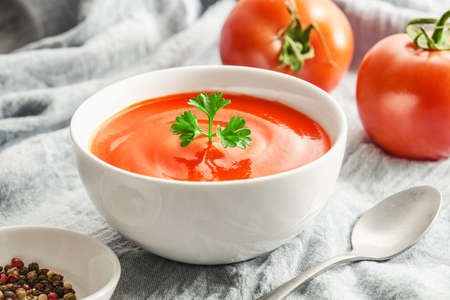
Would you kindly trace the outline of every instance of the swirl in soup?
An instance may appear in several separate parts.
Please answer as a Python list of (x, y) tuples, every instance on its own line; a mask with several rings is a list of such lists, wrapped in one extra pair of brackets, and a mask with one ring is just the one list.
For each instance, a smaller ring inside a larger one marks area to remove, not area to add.
[(181, 147), (179, 137), (171, 132), (171, 126), (176, 118), (185, 111), (189, 110), (198, 116), (198, 124), (202, 130), (208, 130), (208, 117), (197, 109), (186, 103), (191, 98), (196, 96), (201, 92), (191, 92), (165, 96), (144, 101), (133, 105), (116, 114), (103, 123), (93, 137), (91, 143), (91, 152), (102, 160), (116, 167), (132, 172), (148, 176), (177, 180), (194, 181), (220, 181), (246, 179), (270, 175), (294, 169), (315, 160), (327, 152), (331, 146), (330, 139), (321, 125), (302, 113), (281, 103), (243, 94), (224, 93), (223, 97), (231, 100), (231, 104), (220, 110), (214, 118), (213, 126), (225, 127), (232, 116), (242, 116), (246, 121), (246, 127), (251, 129), (252, 144), (245, 149), (237, 148), (224, 148), (216, 135), (210, 143), (207, 136), (199, 136), (186, 147)]

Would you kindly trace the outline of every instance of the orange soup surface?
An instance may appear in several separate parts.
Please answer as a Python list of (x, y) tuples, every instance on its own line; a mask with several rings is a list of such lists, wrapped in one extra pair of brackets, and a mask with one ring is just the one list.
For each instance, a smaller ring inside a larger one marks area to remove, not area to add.
[(92, 153), (109, 164), (128, 171), (144, 175), (169, 179), (192, 181), (221, 181), (254, 178), (274, 174), (293, 169), (306, 164), (320, 157), (330, 149), (331, 143), (327, 134), (319, 124), (304, 114), (278, 102), (242, 94), (224, 93), (223, 98), (231, 100), (231, 104), (221, 109), (214, 118), (214, 133), (218, 125), (225, 127), (232, 116), (242, 116), (246, 121), (246, 125), (251, 131), (252, 144), (245, 149), (237, 148), (224, 148), (218, 137), (214, 136), (210, 144), (207, 136), (201, 135), (186, 147), (181, 147), (179, 136), (172, 133), (170, 129), (177, 116), (188, 110), (197, 115), (199, 125), (203, 130), (208, 131), (208, 120), (207, 115), (186, 103), (191, 97), (195, 97), (201, 92), (176, 94), (148, 100), (135, 104), (113, 116), (102, 124), (92, 139), (91, 146)]

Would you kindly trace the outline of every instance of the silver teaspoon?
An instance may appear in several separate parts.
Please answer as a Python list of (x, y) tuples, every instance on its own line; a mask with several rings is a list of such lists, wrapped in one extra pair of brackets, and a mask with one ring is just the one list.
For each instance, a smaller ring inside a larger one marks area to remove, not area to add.
[(323, 272), (341, 263), (360, 261), (364, 260), (377, 261), (387, 260), (413, 246), (430, 227), (438, 214), (440, 208), (441, 198), (440, 192), (431, 186), (418, 186), (392, 195), (379, 203), (363, 214), (353, 227), (351, 241), (353, 249), (349, 252), (332, 258), (312, 268), (299, 276), (292, 279), (259, 299), (264, 300), (281, 300), (302, 284)]

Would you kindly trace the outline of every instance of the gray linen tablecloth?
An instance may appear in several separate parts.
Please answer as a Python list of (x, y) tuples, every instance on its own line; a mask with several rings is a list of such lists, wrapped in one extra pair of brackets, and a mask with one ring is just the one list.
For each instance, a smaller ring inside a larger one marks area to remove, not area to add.
[[(349, 72), (333, 94), (346, 113), (349, 121), (349, 142), (341, 174), (328, 206), (299, 236), (271, 253), (244, 263), (222, 266), (195, 266), (176, 263), (148, 253), (122, 237), (103, 220), (88, 198), (77, 173), (68, 128), (69, 121), (77, 106), (91, 94), (112, 81), (137, 73), (182, 65), (220, 63), (217, 46), (221, 27), (234, 2), (230, 0), (219, 1), (206, 9), (206, 1), (188, 0), (143, 0), (67, 1), (67, 7), (57, 14), (53, 11), (61, 5), (49, 6), (48, 1), (39, 1), (45, 8), (44, 12), (24, 14), (30, 19), (21, 25), (32, 24), (34, 39), (66, 30), (68, 25), (74, 24), (73, 28), (61, 34), (41, 39), (9, 54), (0, 55), (0, 225), (43, 224), (67, 228), (93, 236), (109, 245), (119, 256), (124, 271), (114, 299), (189, 299), (193, 298), (224, 299), (251, 299), (261, 295), (319, 262), (349, 248), (349, 233), (356, 217), (387, 195), (415, 185), (430, 184), (443, 191), (444, 202), (439, 218), (432, 229), (415, 247), (386, 263), (364, 262), (338, 267), (318, 277), (291, 295), (291, 299), (450, 299), (450, 159), (433, 162), (414, 162), (389, 156), (373, 144), (362, 129), (355, 106), (355, 71)], [(425, 15), (439, 15), (450, 6), (450, 1), (382, 0), (337, 0), (353, 24), (356, 40), (355, 67), (364, 53), (376, 40), (393, 32), (401, 31), (409, 18)], [(0, 11), (11, 19), (14, 12)], [(29, 2), (23, 11), (30, 11)]]

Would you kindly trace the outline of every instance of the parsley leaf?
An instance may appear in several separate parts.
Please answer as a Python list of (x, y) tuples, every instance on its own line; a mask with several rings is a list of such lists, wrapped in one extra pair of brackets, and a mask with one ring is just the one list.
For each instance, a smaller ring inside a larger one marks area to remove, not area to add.
[(231, 100), (226, 100), (222, 97), (222, 93), (220, 92), (216, 94), (211, 94), (207, 95), (206, 93), (202, 93), (196, 97), (192, 98), (188, 101), (188, 104), (194, 106), (208, 115), (209, 119), (213, 119), (218, 111), (222, 108), (231, 103)]
[(199, 128), (196, 115), (192, 115), (191, 111), (186, 111), (175, 119), (178, 122), (171, 125), (171, 132), (177, 135), (180, 134), (180, 140), (182, 141), (180, 145), (184, 147), (188, 146), (201, 132), (200, 128)]
[(244, 128), (246, 122), (241, 116), (237, 117), (232, 116), (230, 120), (226, 127), (222, 131), (222, 129), (219, 125), (217, 135), (221, 140), (224, 147), (239, 147), (243, 149), (250, 145), (251, 145), (252, 139), (248, 137), (251, 133), (251, 129)]
[(239, 147), (244, 149), (251, 144), (252, 140), (249, 136), (252, 133), (250, 129), (244, 128), (246, 121), (241, 117), (232, 117), (226, 127), (222, 129), (219, 125), (218, 127), (218, 133), (212, 133), (213, 119), (219, 110), (232, 102), (223, 98), (221, 92), (214, 94), (201, 93), (196, 97), (191, 98), (187, 103), (197, 108), (206, 114), (209, 120), (209, 127), (208, 132), (201, 130), (198, 124), (196, 115), (192, 115), (191, 111), (186, 111), (175, 119), (178, 122), (171, 125), (171, 130), (173, 134), (180, 135), (181, 144), (182, 148), (188, 146), (198, 135), (202, 134), (208, 136), (210, 142), (212, 142), (212, 138), (215, 134), (220, 138), (221, 142), (224, 147)]

